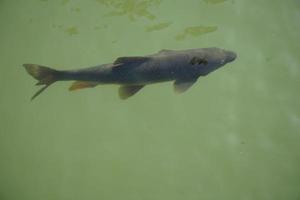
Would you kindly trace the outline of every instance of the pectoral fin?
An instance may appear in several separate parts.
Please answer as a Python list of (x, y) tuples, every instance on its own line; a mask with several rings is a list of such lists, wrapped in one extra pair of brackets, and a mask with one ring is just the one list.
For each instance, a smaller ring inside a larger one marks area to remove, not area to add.
[(91, 88), (96, 86), (100, 83), (96, 82), (92, 82), (80, 81), (76, 81), (70, 86), (69, 90), (72, 91), (80, 89), (89, 88)]
[(138, 91), (144, 87), (144, 85), (132, 85), (128, 86), (121, 86), (119, 89), (119, 97), (124, 100), (125, 99), (126, 99), (132, 96), (138, 92)]
[(174, 89), (176, 93), (182, 93), (189, 89), (197, 80), (198, 79), (193, 79), (191, 80), (176, 80), (174, 83)]

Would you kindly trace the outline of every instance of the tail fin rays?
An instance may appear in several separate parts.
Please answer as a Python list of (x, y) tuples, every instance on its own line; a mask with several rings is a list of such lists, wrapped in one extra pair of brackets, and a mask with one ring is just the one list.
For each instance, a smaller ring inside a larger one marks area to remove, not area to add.
[(31, 98), (32, 101), (34, 99), (46, 89), (51, 85), (49, 84), (50, 85), (46, 85), (36, 92)]
[(52, 84), (58, 80), (57, 74), (58, 76), (58, 71), (50, 68), (48, 67), (42, 66), (35, 64), (23, 64), (23, 65), (28, 73), (29, 74), (37, 80), (38, 80), (38, 83), (35, 85), (46, 85), (43, 87), (34, 94), (31, 99), (32, 100), (38, 96), (40, 94)]

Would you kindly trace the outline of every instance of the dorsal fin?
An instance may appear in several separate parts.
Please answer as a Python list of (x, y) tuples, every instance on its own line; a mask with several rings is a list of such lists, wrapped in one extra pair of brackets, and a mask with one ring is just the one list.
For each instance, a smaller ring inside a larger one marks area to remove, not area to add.
[(114, 64), (123, 64), (138, 63), (142, 63), (147, 61), (151, 58), (149, 57), (121, 57), (117, 58), (114, 62)]

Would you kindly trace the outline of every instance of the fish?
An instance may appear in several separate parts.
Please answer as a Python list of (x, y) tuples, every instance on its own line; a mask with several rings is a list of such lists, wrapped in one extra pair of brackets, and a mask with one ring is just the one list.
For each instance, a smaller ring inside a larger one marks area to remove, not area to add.
[(27, 72), (38, 81), (35, 85), (44, 86), (32, 96), (31, 101), (39, 95), (52, 84), (58, 81), (74, 81), (68, 90), (73, 91), (86, 88), (92, 88), (104, 84), (115, 84), (119, 85), (119, 97), (124, 100), (134, 95), (147, 85), (162, 82), (173, 81), (174, 89), (176, 93), (182, 93), (188, 90), (191, 86), (195, 84), (200, 77), (205, 76), (229, 63), (234, 61), (238, 55), (235, 52), (215, 47), (203, 48), (179, 50), (172, 50), (164, 49), (154, 54), (143, 56), (118, 57), (114, 62), (80, 69), (68, 70), (59, 70), (36, 64), (23, 64)]

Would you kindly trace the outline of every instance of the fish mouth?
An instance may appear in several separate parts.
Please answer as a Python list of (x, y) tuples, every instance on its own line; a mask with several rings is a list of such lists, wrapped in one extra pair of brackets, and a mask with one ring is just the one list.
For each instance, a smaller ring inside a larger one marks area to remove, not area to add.
[(227, 59), (226, 58), (227, 62), (231, 62), (235, 60), (237, 58), (237, 54), (235, 52), (231, 51), (228, 51), (226, 52), (227, 56), (226, 55)]

